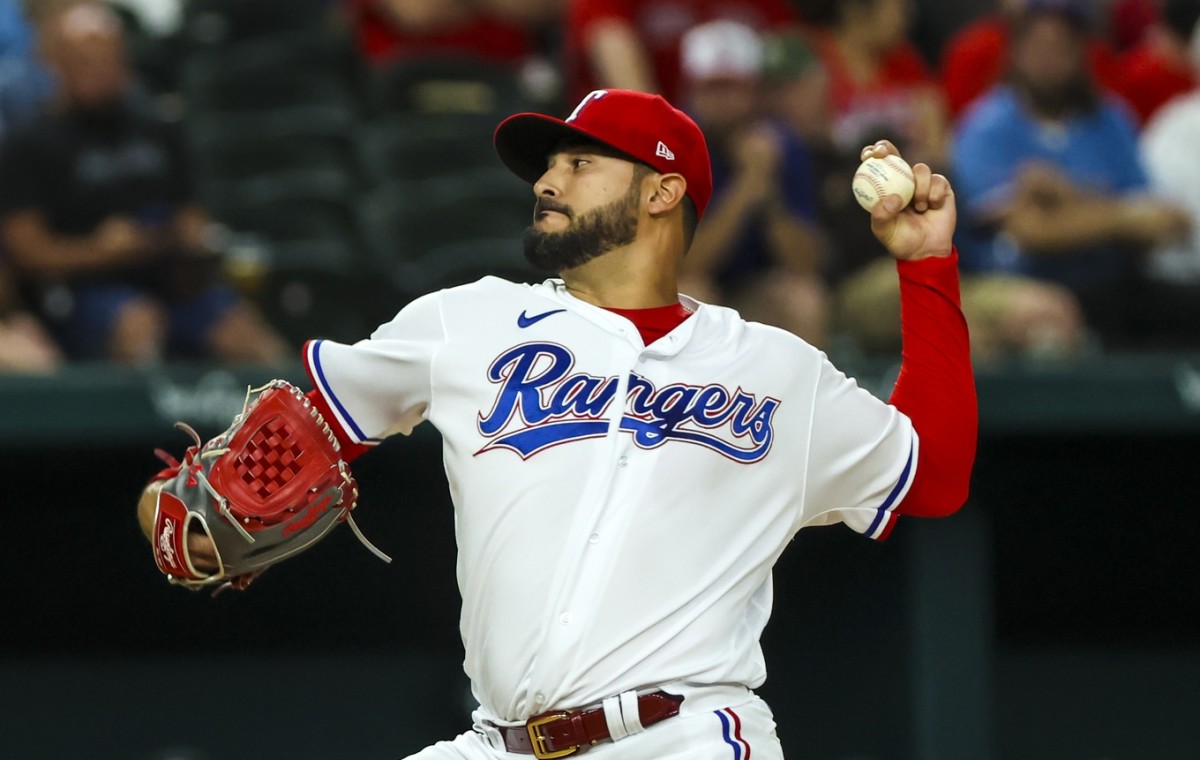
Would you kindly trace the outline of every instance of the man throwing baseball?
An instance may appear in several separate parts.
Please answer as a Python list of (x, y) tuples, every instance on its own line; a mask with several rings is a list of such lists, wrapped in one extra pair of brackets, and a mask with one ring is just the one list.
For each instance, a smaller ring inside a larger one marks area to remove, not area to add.
[[(494, 138), (502, 163), (533, 186), (536, 202), (525, 245), (529, 260), (559, 276), (533, 287), (492, 278), (418, 298), (367, 339), (351, 346), (316, 340), (306, 346), (312, 417), (329, 424), (344, 464), (379, 440), (429, 420), (443, 435), (445, 465), (455, 508), (465, 667), (479, 704), (471, 731), (416, 754), (420, 760), (559, 758), (587, 751), (597, 760), (766, 760), (783, 756), (770, 709), (753, 691), (767, 676), (759, 640), (772, 606), (771, 568), (799, 529), (841, 522), (870, 538), (885, 538), (902, 515), (942, 517), (964, 504), (974, 456), (977, 416), (966, 326), (958, 305), (954, 196), (946, 179), (917, 163), (912, 204), (890, 195), (871, 211), (871, 227), (899, 262), (904, 342), (903, 368), (888, 404), (860, 389), (815, 349), (785, 331), (744, 321), (734, 312), (677, 294), (677, 275), (711, 194), (709, 156), (699, 127), (660, 97), (619, 90), (592, 92), (565, 121), (529, 113), (501, 123)], [(141, 503), (143, 523), (157, 546), (188, 553), (187, 576), (220, 573), (220, 550), (206, 532), (192, 531), (190, 543), (170, 543), (189, 527), (161, 530), (154, 484)], [(178, 478), (237, 447), (235, 435), (163, 474), (183, 498), (189, 493)], [(890, 142), (864, 148), (863, 157), (897, 154)]]

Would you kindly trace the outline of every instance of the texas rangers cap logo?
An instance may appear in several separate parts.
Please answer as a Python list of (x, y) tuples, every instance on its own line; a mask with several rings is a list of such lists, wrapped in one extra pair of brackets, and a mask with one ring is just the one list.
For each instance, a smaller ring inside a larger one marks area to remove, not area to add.
[(599, 100), (609, 93), (605, 90), (594, 90), (584, 97), (571, 113), (564, 121), (568, 123), (576, 121), (579, 117), (582, 111), (590, 104), (595, 101)]

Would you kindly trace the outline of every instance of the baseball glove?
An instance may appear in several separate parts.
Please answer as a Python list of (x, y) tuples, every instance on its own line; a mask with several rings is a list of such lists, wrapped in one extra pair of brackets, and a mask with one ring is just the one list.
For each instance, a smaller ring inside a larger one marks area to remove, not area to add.
[[(243, 409), (227, 430), (204, 444), (194, 430), (182, 422), (175, 426), (189, 433), (195, 441), (179, 462), (160, 450), (156, 452), (170, 466), (156, 502), (152, 543), (155, 562), (170, 582), (194, 589), (219, 584), (218, 592), (228, 587), (244, 589), (269, 566), (310, 548), (341, 522), (348, 522), (362, 544), (387, 562), (391, 560), (367, 541), (350, 515), (358, 499), (358, 486), (340, 452), (340, 446), (323, 417), (299, 389), (281, 379), (248, 391)], [(188, 531), (202, 531), (210, 539), (216, 554), (216, 569), (209, 574), (198, 568), (188, 550)]]

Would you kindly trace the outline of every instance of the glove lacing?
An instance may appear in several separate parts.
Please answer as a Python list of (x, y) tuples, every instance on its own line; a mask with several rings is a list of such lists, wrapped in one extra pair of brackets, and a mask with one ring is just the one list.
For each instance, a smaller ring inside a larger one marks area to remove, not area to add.
[[(196, 444), (185, 456), (183, 465), (188, 467), (189, 473), (210, 495), (218, 506), (219, 514), (249, 543), (255, 543), (254, 537), (242, 526), (229, 509), (227, 500), (210, 484), (198, 462), (193, 465), (193, 452), (198, 452), (198, 459), (203, 460), (221, 456), (229, 451), (228, 447), (219, 446), (204, 450), (202, 441), (197, 431), (185, 422), (175, 422), (175, 428), (187, 433)], [(345, 484), (338, 505), (344, 503), (348, 490), (351, 495), (350, 507), (345, 511), (345, 518), (357, 540), (369, 551), (384, 562), (391, 563), (393, 559), (367, 539), (350, 513), (357, 505), (358, 489), (343, 460), (338, 461), (338, 470)], [(319, 425), (336, 452), (340, 453), (340, 446), (328, 424), (318, 410), (312, 406), (311, 401), (295, 387), (279, 381), (273, 381), (258, 388), (248, 386), (242, 410), (235, 418), (235, 422), (240, 421), (249, 409), (251, 397), (275, 387), (287, 387), (310, 411), (310, 416)], [(218, 444), (225, 442), (215, 438)]]

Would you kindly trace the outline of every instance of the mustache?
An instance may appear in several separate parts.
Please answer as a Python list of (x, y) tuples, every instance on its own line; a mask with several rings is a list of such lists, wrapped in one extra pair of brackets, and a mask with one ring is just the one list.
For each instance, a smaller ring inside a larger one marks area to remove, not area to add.
[(555, 212), (563, 214), (573, 220), (575, 217), (573, 210), (568, 206), (546, 197), (539, 197), (535, 203), (534, 214), (535, 218), (546, 212)]

